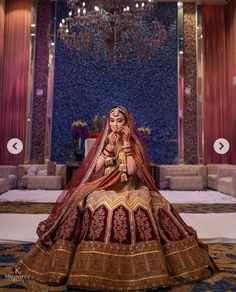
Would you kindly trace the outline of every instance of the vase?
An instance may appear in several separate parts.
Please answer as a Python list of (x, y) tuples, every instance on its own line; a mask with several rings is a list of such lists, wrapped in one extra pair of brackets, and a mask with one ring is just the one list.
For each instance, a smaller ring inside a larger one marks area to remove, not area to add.
[(85, 152), (85, 138), (83, 138), (79, 137), (76, 142), (76, 161), (80, 162), (84, 160)]
[(97, 138), (99, 134), (100, 133), (95, 132), (91, 132), (90, 134), (89, 132), (88, 138)]

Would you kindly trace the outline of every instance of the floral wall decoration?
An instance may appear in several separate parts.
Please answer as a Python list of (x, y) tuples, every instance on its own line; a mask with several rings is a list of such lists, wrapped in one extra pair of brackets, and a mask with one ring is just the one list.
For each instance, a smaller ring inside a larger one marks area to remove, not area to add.
[[(149, 152), (152, 160), (160, 164), (172, 164), (178, 162), (178, 126), (177, 63), (177, 3), (159, 3), (156, 7), (151, 16), (164, 25), (167, 33), (165, 40), (150, 60), (139, 62), (130, 54), (125, 62), (109, 63), (105, 61), (98, 61), (69, 50), (58, 38), (56, 44), (54, 93), (52, 133), (52, 160), (63, 163), (69, 160), (68, 151), (72, 141), (71, 132), (71, 126), (74, 120), (84, 120), (89, 124), (96, 114), (100, 116), (106, 115), (110, 108), (115, 105), (123, 105), (131, 111), (135, 119), (137, 128), (148, 128), (152, 131), (147, 135)], [(58, 24), (68, 11), (64, 2), (58, 1), (57, 18)]]

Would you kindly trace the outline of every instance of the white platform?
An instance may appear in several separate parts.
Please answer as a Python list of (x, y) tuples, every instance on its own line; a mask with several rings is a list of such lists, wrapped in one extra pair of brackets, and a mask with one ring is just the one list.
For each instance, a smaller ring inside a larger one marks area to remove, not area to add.
[(9, 190), (9, 191), (0, 195), (0, 202), (38, 202), (52, 203), (56, 202), (56, 201), (58, 197), (62, 192), (62, 190)]
[(200, 191), (179, 191), (161, 190), (160, 192), (166, 199), (172, 203), (199, 203), (212, 204), (216, 203), (227, 204), (235, 204), (236, 202), (236, 198), (232, 196), (224, 194), (220, 192), (212, 190), (208, 189), (210, 190)]
[[(236, 204), (236, 198), (216, 191), (211, 190), (203, 191), (179, 191), (161, 190), (160, 192), (169, 202), (174, 203), (200, 203), (211, 204), (215, 203), (230, 204)], [(11, 190), (1, 195), (0, 196), (0, 202), (49, 202), (54, 203), (62, 192), (62, 190), (19, 190)]]
[(37, 241), (37, 237), (36, 230), (39, 223), (41, 221), (47, 218), (49, 216), (46, 214), (11, 214), (3, 213), (1, 214), (0, 215), (0, 243), (18, 243), (31, 242), (35, 242)]
[[(236, 213), (216, 213), (200, 214), (180, 213), (186, 223), (194, 228), (197, 232), (200, 239), (207, 243), (216, 242), (236, 242), (236, 230), (235, 226), (236, 218)], [(45, 220), (48, 216), (48, 214), (6, 214), (2, 213), (0, 216), (0, 243), (13, 243), (34, 242), (37, 240), (36, 229), (40, 221)], [(176, 191), (162, 190), (161, 193), (166, 199), (172, 203), (189, 203), (198, 204), (202, 203), (209, 204), (219, 203), (226, 204), (236, 204), (236, 198), (222, 193), (210, 190), (204, 191)], [(54, 203), (62, 191), (30, 190), (11, 190), (6, 193), (0, 195), (0, 202), (41, 202)]]
[[(186, 223), (194, 228), (197, 232), (200, 239), (207, 243), (224, 242), (233, 243), (231, 242), (236, 242), (236, 230), (235, 226), (236, 218), (236, 213), (222, 213), (200, 214), (184, 214), (182, 213), (180, 214)], [(40, 221), (45, 220), (48, 216), (48, 214), (0, 214), (0, 243), (13, 243), (36, 242), (37, 240), (36, 229)]]

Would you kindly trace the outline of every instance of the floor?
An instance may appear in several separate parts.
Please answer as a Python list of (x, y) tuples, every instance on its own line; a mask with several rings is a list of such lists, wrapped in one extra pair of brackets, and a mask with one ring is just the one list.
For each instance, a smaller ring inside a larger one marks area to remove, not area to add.
[[(160, 193), (171, 203), (185, 206), (182, 210), (180, 214), (186, 223), (194, 228), (197, 232), (199, 238), (207, 243), (236, 243), (236, 230), (235, 226), (236, 218), (236, 212), (223, 212), (230, 205), (236, 204), (236, 198), (222, 193), (211, 190), (201, 191), (176, 191), (164, 190)], [(0, 243), (19, 243), (34, 242), (37, 240), (36, 229), (39, 222), (47, 218), (49, 214), (48, 213), (42, 214), (20, 214), (15, 212), (11, 213), (4, 213), (0, 212)], [(10, 202), (14, 205), (14, 201), (17, 204), (26, 202), (34, 204), (39, 203), (49, 203), (53, 204), (57, 199), (61, 192), (62, 191), (30, 190), (10, 190), (0, 196), (0, 203), (6, 203)], [(197, 213), (193, 213), (185, 212), (185, 208), (189, 205), (200, 206), (201, 204), (208, 205), (223, 204), (223, 207), (220, 212), (213, 212), (209, 213), (203, 212), (198, 208)]]

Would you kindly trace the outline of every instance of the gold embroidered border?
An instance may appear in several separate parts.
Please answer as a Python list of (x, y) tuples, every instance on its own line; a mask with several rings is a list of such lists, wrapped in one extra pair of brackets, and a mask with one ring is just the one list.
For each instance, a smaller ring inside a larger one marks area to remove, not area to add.
[(132, 254), (125, 255), (119, 254), (109, 253), (94, 251), (80, 251), (81, 254), (92, 254), (90, 253), (105, 255), (109, 256), (124, 257), (133, 257), (141, 255), (152, 254), (154, 254), (162, 252), (161, 250), (157, 251), (154, 251), (144, 252)]
[[(126, 291), (155, 288), (175, 286), (184, 283), (190, 282), (190, 283), (208, 278), (210, 275), (209, 269), (208, 271), (206, 266), (200, 268), (177, 275), (173, 276), (169, 276), (168, 274), (165, 274), (154, 276), (138, 278), (130, 280), (112, 279), (105, 277), (91, 275), (83, 275), (85, 274), (77, 275), (70, 275), (66, 285), (69, 288), (74, 288), (76, 287), (93, 289), (94, 286), (100, 289), (102, 288), (102, 291), (112, 291), (116, 290), (122, 291)], [(183, 277), (184, 275), (188, 275), (188, 277)]]
[(109, 208), (113, 208), (118, 205), (122, 203), (124, 203), (126, 207), (127, 209), (127, 207), (131, 210), (135, 209), (138, 206), (142, 206), (146, 208), (150, 208), (150, 204), (151, 200), (146, 201), (140, 198), (137, 198), (131, 202), (126, 198), (123, 196), (118, 197), (115, 201), (111, 200), (108, 196), (110, 194), (106, 194), (97, 201), (95, 199), (89, 198), (87, 202), (87, 206), (91, 206), (92, 208), (97, 207), (101, 204), (105, 206), (105, 202)]
[(161, 246), (160, 242), (157, 241), (139, 242), (135, 244), (127, 244), (111, 243), (107, 244), (100, 242), (96, 242), (82, 241), (78, 246), (76, 252), (81, 252), (94, 251), (94, 250), (98, 252), (99, 253), (101, 252), (111, 254), (117, 254), (119, 255), (126, 254), (130, 255), (131, 252), (139, 253), (142, 252), (154, 252), (162, 250), (163, 247)]
[[(106, 255), (122, 257), (122, 256), (127, 257), (129, 257), (141, 255), (153, 253), (158, 253), (162, 252), (161, 250), (157, 251), (153, 251), (143, 252), (132, 254), (128, 254), (124, 255), (120, 254), (108, 253), (99, 251), (95, 251), (87, 250), (89, 251), (83, 250), (82, 250), (79, 252), (84, 254), (89, 253), (87, 254), (92, 253)], [(189, 250), (197, 246), (197, 244), (195, 244), (191, 246), (190, 247), (169, 253), (164, 255), (165, 257), (173, 254)]]
[(65, 276), (67, 275), (66, 273), (52, 272), (44, 272), (44, 273), (33, 270), (26, 265), (22, 260), (18, 261), (25, 266), (27, 270), (31, 271), (33, 273), (40, 275), (61, 275)]
[(180, 277), (184, 275), (193, 273), (204, 269), (208, 267), (209, 266), (203, 266), (203, 267), (192, 270), (184, 273), (172, 276), (171, 276), (166, 273), (161, 275), (155, 276), (145, 277), (141, 278), (137, 278), (133, 280), (128, 280), (114, 279), (98, 276), (81, 274), (79, 275), (72, 274), (74, 275), (70, 275), (70, 278), (77, 277), (83, 277), (100, 279), (105, 280), (117, 282), (127, 282), (127, 283), (131, 282), (143, 281), (149, 279), (153, 279), (162, 277), (167, 276), (170, 278), (175, 278)]
[(201, 267), (193, 270), (182, 273), (174, 276), (171, 276), (171, 278), (175, 278), (180, 277), (184, 275), (190, 274), (198, 271), (206, 269), (206, 268), (209, 266), (205, 265)]
[(179, 250), (171, 252), (164, 256), (167, 256), (177, 253), (189, 250), (195, 247), (197, 247), (198, 244), (195, 244), (191, 246), (183, 249), (179, 249)]
[[(39, 249), (40, 249), (40, 250), (42, 253), (50, 255), (52, 253), (50, 251), (46, 251), (41, 248), (39, 244), (34, 245)], [(63, 251), (71, 254), (71, 251), (65, 250), (67, 249), (59, 248), (55, 248), (54, 251)]]
[(60, 249), (56, 249), (56, 250), (61, 251), (63, 251), (67, 253), (72, 254), (72, 252), (64, 249), (58, 248)]
[(137, 278), (132, 280), (128, 280), (114, 279), (98, 276), (81, 274), (82, 275), (76, 275), (74, 274), (70, 275), (70, 278), (77, 277), (82, 277), (93, 278), (98, 279), (111, 281), (118, 282), (131, 283), (139, 281), (143, 281), (145, 280), (158, 278), (168, 276), (168, 274), (166, 273), (161, 275), (155, 276), (145, 277), (141, 278)]
[(41, 252), (45, 253), (50, 254), (50, 252), (46, 251), (41, 248), (39, 244), (36, 244), (36, 246), (39, 250), (40, 249)]

